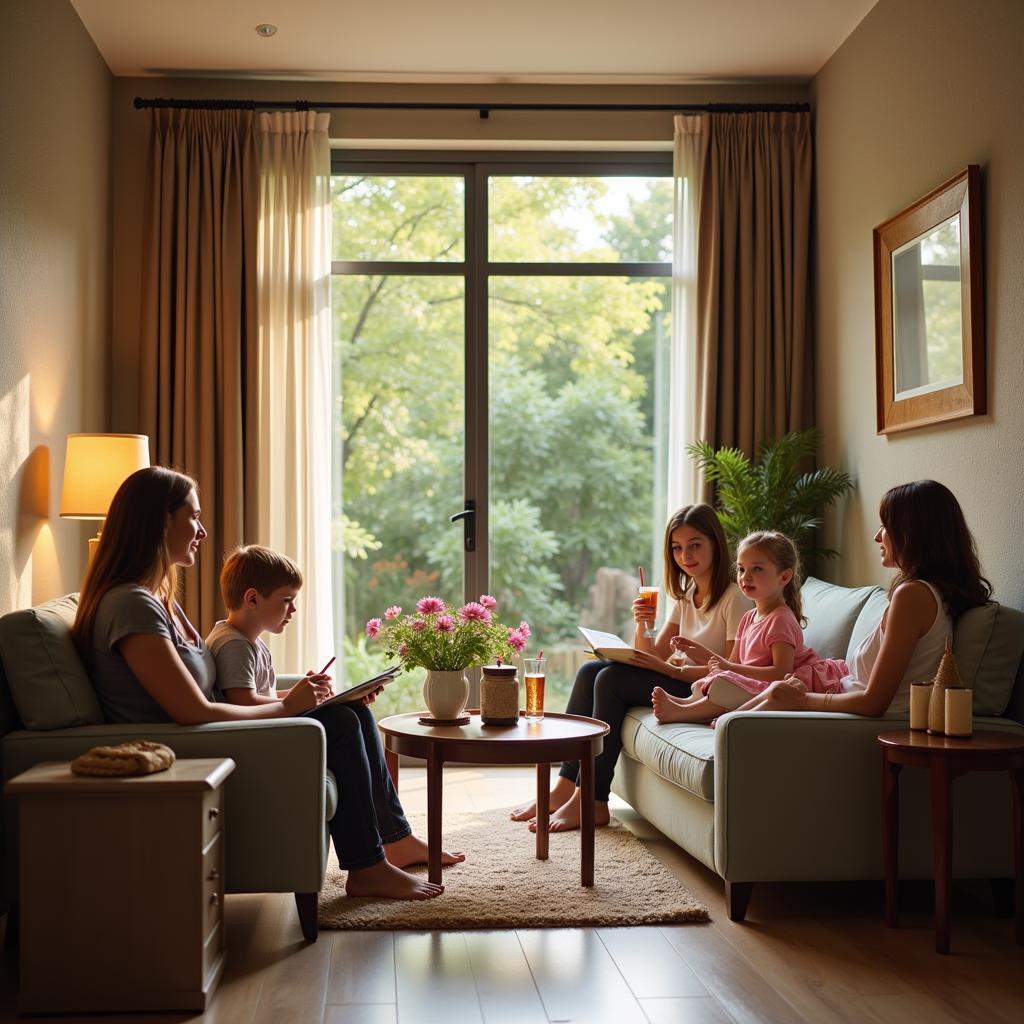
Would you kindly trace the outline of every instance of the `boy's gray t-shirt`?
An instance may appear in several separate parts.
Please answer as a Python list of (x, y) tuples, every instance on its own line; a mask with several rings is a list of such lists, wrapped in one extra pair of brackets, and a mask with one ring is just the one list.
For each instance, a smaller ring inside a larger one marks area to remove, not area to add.
[[(209, 700), (216, 701), (216, 666), (212, 656), (194, 629), (192, 641), (182, 635), (162, 602), (149, 590), (136, 584), (121, 584), (110, 589), (99, 602), (93, 633), (92, 676), (100, 704), (108, 721), (115, 723), (152, 723), (173, 721), (141, 684), (115, 645), (124, 637), (135, 634), (163, 636), (171, 640), (184, 665)], [(181, 609), (176, 605), (176, 612), (187, 622)]]
[(276, 680), (271, 653), (267, 645), (259, 637), (254, 642), (224, 620), (217, 622), (206, 638), (206, 644), (215, 659), (217, 668), (217, 688), (222, 692), (231, 688), (248, 688), (263, 696), (276, 697)]

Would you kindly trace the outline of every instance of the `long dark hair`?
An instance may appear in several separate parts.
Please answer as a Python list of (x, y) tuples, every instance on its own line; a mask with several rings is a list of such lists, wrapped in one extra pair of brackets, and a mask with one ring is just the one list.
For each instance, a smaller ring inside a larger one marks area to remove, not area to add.
[(933, 584), (939, 592), (950, 616), (955, 621), (967, 609), (985, 604), (991, 598), (992, 586), (982, 574), (975, 543), (957, 499), (946, 486), (933, 480), (922, 480), (894, 486), (883, 495), (879, 508), (881, 522), (891, 541), (893, 558), (900, 571), (891, 583), (889, 595), (904, 581), (921, 580)]
[(708, 538), (714, 548), (709, 592), (704, 598), (701, 610), (710, 610), (724, 594), (732, 581), (732, 571), (727, 539), (717, 514), (710, 505), (702, 503), (682, 507), (671, 516), (666, 526), (664, 538), (665, 588), (669, 596), (678, 601), (694, 586), (694, 581), (679, 568), (672, 555), (672, 532), (682, 526), (687, 526)]
[(792, 577), (785, 587), (783, 593), (784, 601), (793, 613), (801, 627), (807, 626), (807, 620), (802, 611), (802, 600), (800, 592), (800, 579), (801, 569), (798, 551), (792, 540), (782, 532), (765, 530), (752, 533), (746, 536), (740, 543), (737, 550), (738, 555), (752, 547), (762, 552), (775, 566), (780, 572), (787, 569), (792, 570)]
[(127, 582), (152, 587), (170, 612), (177, 587), (177, 571), (168, 553), (165, 540), (168, 517), (184, 505), (196, 487), (194, 480), (179, 472), (159, 466), (153, 466), (136, 471), (123, 482), (112, 500), (102, 531), (98, 547), (83, 583), (72, 633), (77, 649), (87, 665), (92, 662), (93, 632), (99, 604), (104, 595), (114, 587)]

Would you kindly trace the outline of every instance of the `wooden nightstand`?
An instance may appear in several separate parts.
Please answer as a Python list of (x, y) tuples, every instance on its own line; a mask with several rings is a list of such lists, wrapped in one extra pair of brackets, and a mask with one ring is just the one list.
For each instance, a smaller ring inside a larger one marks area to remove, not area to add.
[(106, 778), (74, 775), (66, 762), (42, 763), (6, 783), (5, 792), (16, 798), (19, 839), (21, 919), (20, 1010), (27, 1013), (102, 1010), (205, 1009), (223, 969), (223, 783), (236, 765), (230, 758), (178, 760), (169, 770), (145, 776)]

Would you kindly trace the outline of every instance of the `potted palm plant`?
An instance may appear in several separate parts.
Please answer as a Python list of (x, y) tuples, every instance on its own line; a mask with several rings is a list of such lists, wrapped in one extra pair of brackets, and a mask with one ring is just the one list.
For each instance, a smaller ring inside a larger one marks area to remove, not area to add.
[(837, 550), (815, 546), (815, 532), (822, 523), (825, 508), (853, 487), (853, 480), (846, 472), (830, 468), (802, 471), (801, 467), (816, 454), (822, 440), (820, 429), (812, 428), (801, 432), (791, 432), (762, 444), (753, 462), (738, 448), (726, 447), (715, 449), (705, 441), (693, 442), (687, 449), (715, 490), (717, 512), (733, 552), (741, 539), (749, 533), (759, 530), (776, 530), (786, 534), (796, 543), (806, 567), (820, 557), (835, 557)]

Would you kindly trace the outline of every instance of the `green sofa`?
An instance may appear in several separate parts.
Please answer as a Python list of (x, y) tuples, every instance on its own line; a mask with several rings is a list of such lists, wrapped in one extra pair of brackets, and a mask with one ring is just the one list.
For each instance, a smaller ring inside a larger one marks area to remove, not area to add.
[[(337, 806), (336, 782), (326, 767), (324, 731), (318, 722), (305, 718), (183, 726), (171, 724), (135, 725), (105, 725), (92, 685), (74, 649), (69, 632), (76, 608), (76, 596), (72, 595), (0, 617), (0, 760), (3, 782), (42, 761), (67, 761), (95, 746), (142, 738), (160, 741), (171, 747), (180, 758), (232, 757), (237, 766), (225, 785), (225, 888), (227, 893), (294, 892), (303, 935), (312, 942), (317, 936), (317, 896), (322, 884), (329, 846), (327, 825)], [(15, 906), (17, 893), (16, 805), (6, 798), (0, 832), (1, 910)]]
[[(735, 712), (722, 717), (716, 727), (656, 723), (650, 706), (630, 710), (623, 728), (623, 749), (612, 789), (679, 846), (724, 878), (729, 917), (742, 921), (754, 882), (877, 879), (884, 878), (881, 829), (881, 753), (875, 738), (881, 730), (908, 728), (906, 715), (872, 719), (847, 714)], [(993, 603), (964, 614), (955, 627), (954, 651), (964, 683), (974, 689), (975, 727), (1024, 735), (1024, 613)], [(954, 877), (999, 879), (1013, 877), (1012, 794), (1007, 773), (973, 773), (957, 780), (954, 792)], [(841, 588), (810, 577), (803, 586), (807, 642), (824, 656), (847, 658), (878, 621), (887, 601), (880, 588)], [(923, 771), (906, 770), (901, 775), (900, 877), (932, 878), (932, 853), (927, 780)]]

